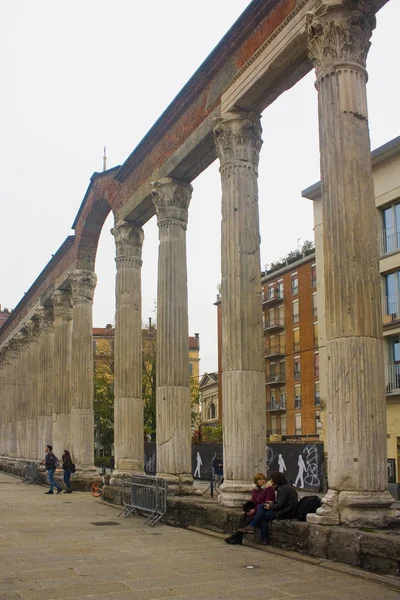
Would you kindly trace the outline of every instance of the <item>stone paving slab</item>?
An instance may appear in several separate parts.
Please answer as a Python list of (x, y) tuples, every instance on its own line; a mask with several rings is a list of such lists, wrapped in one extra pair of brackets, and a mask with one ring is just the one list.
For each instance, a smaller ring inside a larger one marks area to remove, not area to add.
[[(45, 488), (38, 486), (25, 486), (14, 478), (0, 472), (0, 481), (8, 481), (9, 485), (0, 487), (0, 600), (163, 600), (259, 600), (264, 597), (269, 600), (289, 600), (293, 598), (312, 600), (400, 600), (400, 585), (395, 591), (393, 578), (381, 576), (378, 584), (371, 574), (350, 568), (344, 573), (329, 567), (329, 561), (323, 560), (323, 567), (314, 559), (300, 559), (287, 552), (283, 554), (269, 548), (261, 550), (243, 546), (226, 546), (219, 537), (208, 537), (195, 532), (159, 524), (153, 529), (143, 526), (144, 519), (138, 517), (118, 518), (118, 511), (84, 492), (75, 492), (66, 500), (64, 495), (44, 496)], [(101, 527), (92, 524), (111, 521), (119, 524)]]

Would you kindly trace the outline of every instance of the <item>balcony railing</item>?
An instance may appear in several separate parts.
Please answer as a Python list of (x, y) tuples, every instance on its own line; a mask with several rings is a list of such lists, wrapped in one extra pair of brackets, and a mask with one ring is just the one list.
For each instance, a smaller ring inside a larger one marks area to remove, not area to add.
[(265, 331), (269, 331), (277, 329), (281, 329), (284, 328), (285, 324), (284, 322), (284, 318), (280, 317), (274, 317), (267, 320), (266, 320), (264, 328)]
[(385, 370), (386, 394), (400, 394), (400, 364), (394, 364), (396, 365), (387, 366)]
[(272, 411), (277, 410), (286, 410), (286, 398), (281, 398), (280, 401), (273, 398), (267, 407), (267, 409)]
[(383, 296), (382, 302), (383, 324), (387, 324), (400, 319), (400, 298), (398, 294), (390, 296)]
[(277, 374), (270, 374), (266, 376), (266, 384), (269, 385), (276, 384), (285, 383), (285, 372), (281, 372)]
[(265, 356), (266, 358), (270, 358), (278, 356), (285, 356), (285, 349), (284, 345), (276, 344), (271, 344), (265, 348)]
[(278, 288), (276, 289), (270, 288), (268, 292), (262, 294), (262, 305), (266, 304), (271, 305), (284, 300), (284, 295), (283, 290), (282, 290)]
[(400, 228), (391, 227), (393, 228), (386, 229), (379, 232), (379, 237), (378, 238), (380, 253), (381, 256), (387, 254), (395, 252), (400, 249)]

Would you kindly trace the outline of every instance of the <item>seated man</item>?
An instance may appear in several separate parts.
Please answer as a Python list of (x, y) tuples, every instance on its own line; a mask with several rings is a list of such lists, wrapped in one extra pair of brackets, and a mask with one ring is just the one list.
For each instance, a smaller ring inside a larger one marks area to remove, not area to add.
[(292, 485), (288, 483), (284, 475), (279, 472), (274, 472), (269, 476), (273, 486), (277, 492), (277, 498), (275, 502), (267, 502), (258, 508), (255, 516), (249, 525), (238, 530), (244, 533), (254, 533), (256, 527), (261, 527), (261, 539), (263, 544), (268, 544), (268, 521), (293, 518), (298, 502), (298, 496), (297, 491)]

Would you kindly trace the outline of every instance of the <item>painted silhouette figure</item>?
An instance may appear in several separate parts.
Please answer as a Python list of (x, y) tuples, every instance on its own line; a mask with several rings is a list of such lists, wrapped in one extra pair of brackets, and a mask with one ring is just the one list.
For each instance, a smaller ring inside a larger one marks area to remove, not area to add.
[[(298, 487), (304, 488), (304, 474), (306, 470), (306, 466), (303, 459), (302, 455), (299, 455), (298, 460), (298, 465), (299, 469), (298, 472), (297, 477), (294, 484), (297, 488)], [(299, 480), (300, 480), (300, 486), (297, 485)]]
[(282, 456), (282, 454), (279, 454), (278, 461), (279, 472), (282, 473), (287, 470), (286, 467), (285, 462)]
[(194, 473), (194, 477), (196, 477), (201, 478), (200, 467), (203, 465), (201, 457), (199, 452), (197, 452), (196, 461), (197, 461), (197, 465)]

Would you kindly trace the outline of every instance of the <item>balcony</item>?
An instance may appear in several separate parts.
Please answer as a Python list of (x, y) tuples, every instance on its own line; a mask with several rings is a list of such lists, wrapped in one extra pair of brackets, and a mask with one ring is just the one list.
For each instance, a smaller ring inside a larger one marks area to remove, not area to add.
[(286, 373), (283, 372), (276, 374), (270, 374), (266, 376), (266, 385), (280, 384), (284, 384), (285, 382), (285, 374)]
[(282, 329), (284, 329), (285, 325), (284, 322), (284, 318), (278, 317), (274, 317), (267, 320), (266, 320), (264, 328), (265, 331), (272, 331)]
[(398, 294), (391, 296), (384, 296), (382, 300), (382, 316), (384, 325), (389, 324), (400, 319), (400, 299)]
[(396, 365), (387, 366), (385, 369), (385, 386), (386, 394), (396, 394), (396, 395), (400, 394), (400, 364), (394, 364)]
[(285, 356), (285, 348), (283, 345), (277, 344), (271, 344), (265, 348), (265, 358), (271, 359), (274, 358), (278, 357)]
[(280, 399), (280, 401), (276, 400), (277, 399), (272, 399), (270, 403), (267, 404), (267, 410), (270, 411), (277, 411), (286, 410), (286, 399), (285, 397)]
[(278, 288), (276, 289), (269, 289), (269, 290), (265, 295), (263, 292), (262, 299), (262, 304), (265, 305), (271, 306), (278, 303), (283, 301), (284, 299), (284, 295), (283, 290), (282, 290)]
[(378, 239), (380, 255), (382, 256), (396, 252), (400, 250), (400, 232), (399, 228), (392, 227), (392, 228), (387, 229), (380, 231), (378, 235)]

